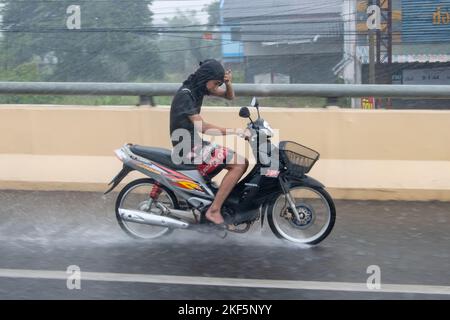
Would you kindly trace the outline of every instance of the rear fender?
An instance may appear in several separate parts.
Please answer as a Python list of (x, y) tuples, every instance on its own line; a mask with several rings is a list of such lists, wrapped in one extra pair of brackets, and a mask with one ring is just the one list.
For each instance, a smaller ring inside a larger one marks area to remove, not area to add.
[(108, 185), (113, 185), (104, 193), (105, 195), (111, 192), (130, 172), (136, 170), (124, 164), (122, 169), (112, 180)]

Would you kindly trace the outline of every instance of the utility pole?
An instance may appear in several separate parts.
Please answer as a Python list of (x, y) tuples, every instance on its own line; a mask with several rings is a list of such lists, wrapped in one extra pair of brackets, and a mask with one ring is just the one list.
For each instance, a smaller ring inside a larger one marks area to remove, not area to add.
[(380, 28), (380, 9), (378, 5), (379, 1), (377, 0), (370, 0), (367, 12), (369, 16), (367, 22), (369, 37), (369, 84), (375, 84), (375, 54), (376, 36), (377, 32)]
[(369, 81), (371, 84), (375, 83), (375, 64), (392, 63), (392, 0), (371, 0), (370, 6), (368, 7), (367, 12), (369, 15), (368, 19), (369, 39)]
[(376, 34), (374, 30), (369, 30), (369, 83), (371, 84), (375, 84), (375, 36)]
[(377, 34), (376, 47), (377, 57), (376, 62), (379, 64), (383, 63), (392, 64), (392, 0), (377, 0), (377, 4), (380, 8), (380, 29), (377, 30)]
[[(344, 63), (343, 74), (344, 82), (347, 84), (356, 84), (360, 83), (361, 65), (358, 59), (356, 50), (357, 46), (357, 30), (356, 26), (357, 20), (357, 0), (343, 0), (343, 8), (342, 12), (344, 28), (344, 50), (343, 59)], [(359, 108), (360, 106), (361, 99), (352, 97), (351, 100), (351, 108)]]

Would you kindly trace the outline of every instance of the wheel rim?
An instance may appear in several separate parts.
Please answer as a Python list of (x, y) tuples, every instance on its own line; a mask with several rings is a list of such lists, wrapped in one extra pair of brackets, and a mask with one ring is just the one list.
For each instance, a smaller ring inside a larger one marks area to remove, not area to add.
[(301, 203), (296, 205), (297, 210), (298, 214), (299, 212), (300, 220), (296, 219), (295, 215), (292, 210), (291, 208), (287, 208), (285, 212), (285, 214), (289, 214), (291, 216), (288, 220), (289, 222), (294, 228), (305, 229), (309, 228), (315, 221), (316, 215), (314, 209), (312, 207), (305, 203)]
[(280, 195), (276, 200), (273, 206), (272, 213), (273, 224), (282, 237), (288, 240), (299, 243), (310, 243), (320, 238), (326, 231), (331, 221), (331, 209), (326, 199), (321, 193), (314, 189), (306, 187), (295, 187), (290, 190), (294, 202), (303, 221), (298, 221), (290, 208), (287, 200), (284, 194)]
[[(150, 200), (150, 194), (154, 184), (147, 182), (135, 185), (126, 191), (121, 200), (119, 206), (120, 209), (126, 209), (144, 211), (150, 212), (150, 210), (156, 211), (162, 214), (162, 210), (157, 210), (157, 208), (154, 202), (149, 208), (148, 204), (148, 200)], [(121, 221), (126, 229), (133, 235), (139, 238), (150, 239), (159, 237), (171, 230), (166, 227), (147, 225), (132, 222), (121, 219)], [(174, 208), (174, 202), (166, 191), (163, 188), (156, 201), (170, 208)]]

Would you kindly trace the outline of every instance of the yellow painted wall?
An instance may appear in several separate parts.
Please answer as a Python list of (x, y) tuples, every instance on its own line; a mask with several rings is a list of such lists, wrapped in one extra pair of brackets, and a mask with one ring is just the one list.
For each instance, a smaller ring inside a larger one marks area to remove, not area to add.
[[(321, 153), (321, 159), (309, 174), (327, 185), (334, 196), (341, 198), (374, 199), (450, 200), (450, 111), (408, 110), (356, 110), (332, 108), (326, 109), (261, 108), (262, 116), (276, 129), (280, 129), (280, 140), (293, 140), (317, 150)], [(113, 150), (128, 142), (151, 146), (170, 147), (169, 132), (169, 107), (131, 107), (21, 106), (5, 105), (0, 107), (0, 188), (59, 190), (106, 190), (106, 184), (122, 166), (113, 154)], [(238, 108), (203, 107), (202, 114), (206, 121), (226, 127), (245, 127), (246, 120), (238, 117)]]

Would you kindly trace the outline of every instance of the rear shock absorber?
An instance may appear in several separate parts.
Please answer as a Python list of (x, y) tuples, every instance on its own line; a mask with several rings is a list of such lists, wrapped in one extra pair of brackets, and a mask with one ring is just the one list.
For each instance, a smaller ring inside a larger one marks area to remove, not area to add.
[(158, 198), (162, 191), (162, 188), (161, 188), (159, 183), (155, 183), (157, 184), (154, 184), (150, 193), (150, 198), (154, 200), (156, 200)]

